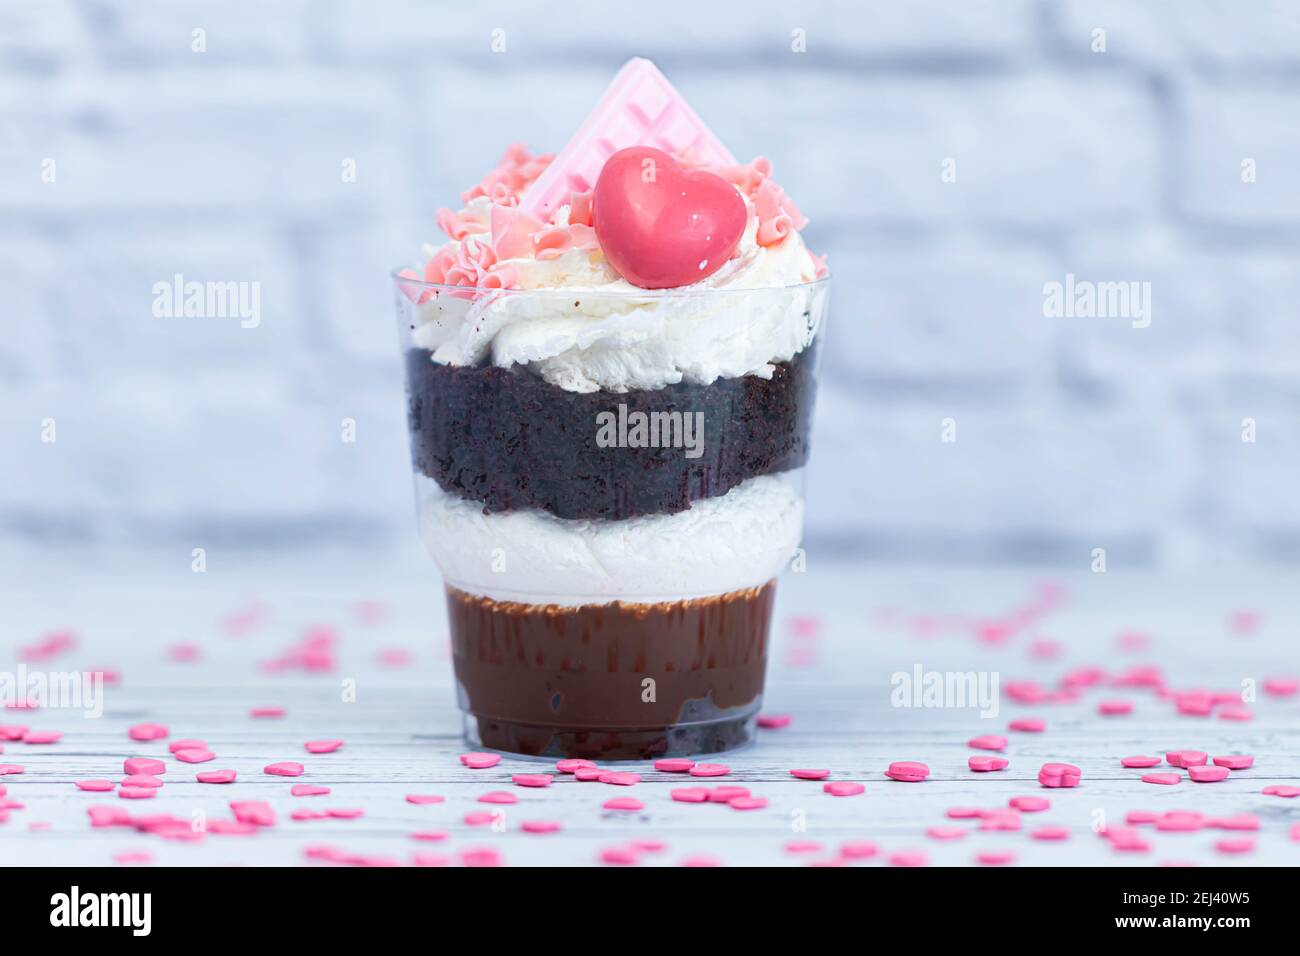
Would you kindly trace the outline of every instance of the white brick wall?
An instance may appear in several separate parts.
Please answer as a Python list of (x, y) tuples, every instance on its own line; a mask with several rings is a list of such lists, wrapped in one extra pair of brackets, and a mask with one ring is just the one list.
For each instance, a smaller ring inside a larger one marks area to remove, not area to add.
[[(1300, 457), (1300, 164), (1300, 8), (1286, 0), (1250, 4), (1047, 0), (884, 2), (614, 5), (607, 2), (405, 2), (10, 0), (0, 3), (0, 429), (0, 535), (30, 542), (101, 541), (173, 546), (403, 541), (414, 531), (388, 272), (435, 234), (432, 214), (490, 167), (506, 143), (523, 138), (540, 150), (560, 147), (617, 66), (631, 54), (654, 56), (739, 156), (767, 155), (809, 216), (809, 243), (829, 253), (837, 278), (810, 486), (809, 548), (935, 558), (1087, 560), (1091, 547), (1107, 547), (1111, 566), (1216, 557), (1300, 560), (1300, 513), (1291, 500)], [(174, 275), (260, 283), (262, 325), (152, 317), (152, 285)], [(1092, 281), (1151, 282), (1153, 323), (1044, 317), (1042, 287), (1070, 273)], [(1258, 442), (1240, 442), (1242, 418), (1258, 419)], [(341, 418), (357, 420), (357, 443), (340, 441)], [(942, 419), (957, 421), (958, 442), (940, 442)], [(58, 442), (40, 443), (45, 418), (57, 421)], [(505, 30), (506, 53), (491, 52), (492, 30)], [(1106, 52), (1091, 50), (1094, 28), (1106, 30)], [(791, 50), (793, 30), (805, 31), (807, 53)], [(193, 30), (205, 30), (206, 53), (192, 52)], [(1242, 182), (1242, 160), (1254, 160), (1257, 181)], [(42, 182), (44, 160), (55, 160), (56, 182)], [(356, 160), (356, 182), (340, 177), (346, 159)], [(956, 182), (941, 179), (944, 160), (955, 160)]]

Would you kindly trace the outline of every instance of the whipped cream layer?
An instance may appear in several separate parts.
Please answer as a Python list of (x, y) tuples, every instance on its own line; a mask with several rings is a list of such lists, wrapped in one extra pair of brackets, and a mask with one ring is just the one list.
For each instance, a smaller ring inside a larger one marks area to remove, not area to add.
[(802, 470), (747, 480), (723, 496), (700, 500), (684, 512), (616, 521), (559, 519), (537, 510), (484, 514), (480, 505), (442, 491), (432, 482), (419, 483), (421, 536), (448, 583), (458, 589), (497, 600), (570, 606), (608, 603), (617, 600), (646, 603), (702, 597), (758, 586), (777, 576), (799, 545), (803, 521)]
[(680, 382), (708, 385), (717, 379), (754, 375), (770, 378), (774, 362), (787, 361), (813, 341), (822, 310), (814, 301), (825, 287), (808, 284), (818, 268), (796, 232), (777, 245), (762, 246), (755, 240), (759, 220), (752, 216), (734, 257), (715, 274), (695, 284), (658, 293), (638, 288), (616, 274), (598, 250), (571, 248), (556, 258), (507, 260), (518, 269), (518, 288), (473, 300), (442, 294), (423, 305), (411, 343), (432, 351), (436, 361), (459, 365), (526, 365), (550, 383), (575, 392), (656, 389)]

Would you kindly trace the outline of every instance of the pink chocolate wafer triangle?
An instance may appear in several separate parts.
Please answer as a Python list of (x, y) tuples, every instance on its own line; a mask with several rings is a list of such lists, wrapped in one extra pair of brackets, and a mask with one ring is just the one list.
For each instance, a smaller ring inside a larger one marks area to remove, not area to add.
[(618, 150), (634, 146), (653, 146), (704, 164), (733, 165), (736, 160), (650, 60), (634, 57), (621, 69), (593, 111), (563, 149), (524, 194), (520, 206), (526, 212), (544, 220), (573, 193), (591, 190), (608, 157)]

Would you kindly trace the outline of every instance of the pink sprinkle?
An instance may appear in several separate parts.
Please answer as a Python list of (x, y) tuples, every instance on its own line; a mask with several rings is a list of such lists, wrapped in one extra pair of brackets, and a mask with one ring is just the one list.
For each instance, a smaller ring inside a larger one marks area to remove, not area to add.
[(128, 732), (131, 739), (139, 741), (149, 741), (163, 739), (169, 736), (169, 731), (166, 726), (155, 723), (142, 723), (130, 727)]
[(191, 764), (207, 762), (215, 759), (215, 754), (208, 750), (204, 749), (199, 749), (192, 748), (176, 750), (174, 754), (177, 760)]
[(34, 745), (50, 744), (58, 742), (62, 737), (62, 733), (55, 731), (29, 731), (24, 734), (22, 739), (25, 744)]
[(196, 780), (201, 783), (210, 784), (226, 784), (234, 782), (237, 776), (234, 770), (225, 769), (223, 770), (214, 770), (198, 772), (196, 775)]
[(1215, 848), (1218, 852), (1226, 854), (1236, 854), (1250, 852), (1254, 850), (1257, 841), (1252, 837), (1221, 839), (1215, 843)]
[(670, 795), (671, 799), (678, 802), (697, 803), (702, 803), (707, 801), (710, 793), (706, 787), (689, 787), (687, 788), (680, 788), (671, 790)]
[(497, 813), (490, 811), (471, 811), (462, 818), (466, 824), (472, 826), (479, 826), (491, 824), (497, 817)]
[(797, 779), (810, 780), (823, 780), (829, 776), (830, 771), (826, 769), (791, 769), (790, 774)]
[(0, 764), (0, 776), (19, 774), (25, 773), (25, 767), (14, 764)]
[(1098, 713), (1105, 716), (1127, 715), (1133, 712), (1134, 706), (1132, 701), (1120, 699), (1105, 699), (1098, 703)]
[(1038, 718), (1018, 718), (1009, 723), (1009, 729), (1013, 731), (1034, 733), (1043, 732), (1046, 728), (1046, 722)]
[(275, 822), (275, 813), (269, 804), (264, 801), (231, 801), (230, 806), (233, 814), (237, 820), (243, 823), (259, 826), (272, 826)]
[(726, 775), (730, 773), (730, 768), (725, 765), (713, 763), (698, 763), (689, 770), (690, 776), (701, 777), (713, 777)]
[(558, 821), (542, 820), (526, 820), (521, 823), (521, 828), (524, 832), (536, 834), (545, 834), (557, 832), (561, 829), (561, 825)]
[(1147, 768), (1160, 765), (1161, 759), (1158, 757), (1143, 755), (1135, 755), (1121, 758), (1121, 763), (1123, 767), (1130, 768)]
[(1249, 708), (1237, 706), (1219, 708), (1218, 715), (1219, 719), (1225, 720), (1242, 721), (1248, 721), (1253, 719), (1253, 713)]
[[(306, 784), (298, 784), (291, 787), (291, 795), (296, 797), (326, 795), (331, 794), (331, 788), (323, 786), (310, 785)], [(441, 797), (436, 800), (430, 802), (441, 802)]]
[(722, 866), (721, 861), (716, 858), (705, 856), (690, 856), (682, 859), (679, 865), (688, 868), (713, 868)]
[(291, 761), (283, 761), (267, 765), (264, 769), (264, 773), (270, 775), (294, 777), (302, 775), (304, 771), (304, 766), (299, 763)]
[(792, 721), (792, 716), (787, 714), (778, 714), (766, 715), (760, 714), (757, 719), (757, 726), (768, 729), (779, 729), (784, 728), (790, 725)]
[(249, 716), (256, 719), (269, 718), (280, 718), (285, 716), (287, 712), (284, 707), (276, 706), (264, 706), (252, 708), (249, 712)]
[(208, 748), (204, 741), (196, 739), (178, 739), (169, 742), (168, 747), (169, 752), (174, 753), (180, 750), (187, 749), (194, 749), (203, 750)]
[(1024, 812), (1039, 812), (1044, 811), (1050, 808), (1050, 801), (1046, 798), (1035, 796), (1019, 796), (1009, 799), (1009, 805), (1014, 808)]
[(414, 656), (407, 648), (388, 648), (380, 651), (376, 656), (378, 663), (385, 667), (404, 667), (412, 662)]
[(471, 769), (486, 769), (498, 765), (502, 759), (500, 754), (480, 752), (471, 752), (460, 755), (460, 762)]
[(765, 808), (768, 804), (767, 798), (752, 796), (738, 796), (728, 801), (728, 805), (732, 808), (738, 810), (752, 810)]
[(1012, 863), (1015, 859), (1015, 854), (1011, 851), (984, 851), (977, 854), (976, 859), (981, 865), (996, 866), (1004, 865)]
[[(77, 788), (84, 791), (99, 792), (105, 792), (113, 790), (116, 785), (113, 781), (105, 779), (85, 779), (76, 781)], [(1, 791), (0, 795), (4, 795)]]
[(967, 835), (967, 831), (959, 827), (945, 826), (931, 826), (925, 831), (927, 835), (933, 839), (944, 841), (962, 839)]
[(1218, 766), (1193, 766), (1188, 769), (1188, 775), (1192, 781), (1200, 783), (1209, 783), (1222, 781), (1230, 775), (1230, 768)]
[(167, 650), (169, 658), (175, 663), (188, 663), (197, 660), (201, 655), (201, 648), (198, 644), (182, 642), (169, 645)]
[(598, 777), (598, 781), (602, 783), (619, 786), (631, 786), (640, 782), (640, 776), (637, 772), (604, 772)]
[(630, 842), (629, 846), (639, 852), (644, 852), (653, 853), (662, 852), (667, 849), (667, 844), (663, 841), (651, 839), (638, 839)]
[(566, 774), (573, 774), (577, 770), (581, 768), (593, 768), (597, 766), (594, 762), (588, 760), (577, 758), (579, 759), (565, 759), (559, 760), (556, 764), (556, 768), (559, 773)]
[(1300, 823), (1296, 823), (1291, 828), (1289, 832), (1291, 841), (1295, 841), (1300, 842)]
[(968, 819), (981, 817), (982, 812), (980, 809), (972, 807), (954, 807), (946, 810), (946, 816), (951, 819)]
[(889, 865), (899, 867), (922, 867), (927, 865), (928, 859), (925, 853), (918, 851), (906, 850), (893, 853), (888, 859)]
[(1051, 788), (1072, 788), (1077, 786), (1082, 775), (1081, 771), (1077, 766), (1061, 763), (1045, 763), (1038, 773), (1038, 781), (1043, 786)]
[(4, 724), (0, 724), (0, 740), (20, 741), (28, 729), (25, 725)]
[(427, 830), (414, 832), (410, 834), (411, 839), (427, 842), (438, 842), (445, 841), (448, 837), (448, 832), (441, 830)]
[(968, 759), (969, 770), (976, 772), (990, 772), (1005, 769), (1009, 764), (1008, 759), (1000, 756), (973, 756)]
[(126, 759), (123, 766), (125, 774), (143, 774), (156, 775), (164, 773), (166, 768), (162, 761), (152, 758), (135, 757)]
[(847, 859), (864, 859), (874, 857), (878, 852), (877, 846), (869, 841), (848, 841), (840, 845), (840, 855)]
[(1248, 769), (1253, 766), (1254, 758), (1252, 755), (1226, 755), (1213, 757), (1213, 764), (1220, 767), (1224, 767), (1234, 770)]
[(515, 794), (503, 791), (493, 791), (484, 794), (478, 797), (478, 802), (492, 804), (514, 804), (518, 803), (518, 798)]
[(1268, 678), (1263, 683), (1263, 688), (1266, 693), (1275, 696), (1294, 696), (1300, 689), (1300, 679), (1290, 678)]
[(123, 787), (118, 790), (118, 798), (129, 799), (146, 799), (153, 798), (157, 792), (155, 788)]
[(823, 788), (824, 792), (837, 797), (846, 797), (860, 794), (865, 791), (865, 786), (861, 783), (845, 781), (835, 781), (824, 783)]
[(121, 782), (121, 786), (126, 787), (136, 787), (157, 788), (163, 786), (163, 781), (159, 778), (155, 776), (144, 774), (127, 775)]
[(1152, 773), (1141, 776), (1142, 782), (1160, 785), (1174, 785), (1179, 783), (1182, 779), (1181, 774), (1175, 773)]
[(333, 753), (343, 746), (343, 740), (312, 740), (305, 743), (305, 748), (309, 753), (318, 754), (324, 754)]
[(603, 808), (607, 810), (622, 811), (639, 811), (644, 809), (644, 804), (641, 800), (630, 797), (616, 797), (604, 802)]
[(635, 865), (637, 861), (637, 855), (634, 849), (619, 846), (603, 848), (600, 852), (600, 858), (602, 862), (613, 865)]
[(666, 758), (664, 759), (656, 760), (653, 765), (655, 769), (662, 772), (677, 773), (689, 772), (695, 765), (694, 761), (687, 758)]
[(553, 781), (553, 776), (550, 774), (516, 774), (512, 776), (512, 782), (519, 786), (533, 788), (549, 787)]
[(974, 749), (998, 751), (1005, 750), (1009, 742), (1006, 737), (997, 735), (984, 735), (973, 738), (968, 741), (968, 746)]
[(1261, 827), (1259, 818), (1253, 814), (1243, 813), (1230, 817), (1212, 819), (1206, 824), (1217, 829), (1232, 830), (1257, 830)]
[[(1285, 798), (1292, 798), (1300, 796), (1300, 787), (1281, 785), (1272, 785), (1263, 788), (1262, 793), (1265, 795), (1277, 796)], [(4, 772), (1, 767), (0, 772)]]
[(307, 809), (295, 809), (290, 813), (290, 818), (295, 821), (303, 821), (323, 819), (328, 818), (329, 814), (323, 811)]
[(728, 803), (735, 798), (750, 796), (750, 790), (746, 787), (738, 785), (724, 785), (715, 787), (708, 791), (708, 801), (715, 803)]
[(980, 827), (981, 831), (1017, 831), (1021, 828), (1020, 811), (1009, 808), (998, 808), (983, 813)]
[(329, 817), (341, 819), (353, 819), (358, 818), (364, 815), (364, 810), (361, 808), (332, 808), (326, 811)]
[(1184, 768), (1205, 765), (1209, 756), (1203, 752), (1190, 751), (1171, 751), (1166, 754), (1166, 759), (1170, 766)]
[(1033, 829), (1029, 834), (1031, 838), (1044, 841), (1057, 841), (1069, 839), (1070, 832), (1067, 827), (1061, 826), (1050, 825)]
[(405, 800), (409, 803), (417, 805), (425, 805), (442, 803), (445, 798), (438, 795), (407, 794)]
[(822, 844), (814, 841), (788, 841), (783, 848), (784, 852), (791, 854), (816, 853), (822, 851)]
[(1165, 832), (1191, 832), (1201, 829), (1206, 823), (1206, 817), (1201, 812), (1173, 810), (1159, 815), (1154, 822), (1156, 829)]
[(584, 766), (576, 768), (573, 772), (575, 779), (580, 782), (596, 782), (606, 771), (596, 766)]
[(148, 864), (153, 862), (153, 858), (152, 854), (146, 851), (124, 851), (114, 855), (114, 861), (119, 865), (123, 865)]
[(922, 763), (911, 761), (896, 761), (891, 763), (885, 773), (888, 778), (903, 782), (921, 782), (930, 774), (930, 768)]

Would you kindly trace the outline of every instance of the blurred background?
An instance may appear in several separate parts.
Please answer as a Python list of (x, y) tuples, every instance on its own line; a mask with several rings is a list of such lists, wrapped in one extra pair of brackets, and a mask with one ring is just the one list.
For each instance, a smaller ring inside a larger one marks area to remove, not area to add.
[[(778, 179), (812, 220), (807, 242), (829, 256), (836, 283), (810, 481), (808, 552), (901, 560), (1054, 564), (1084, 570), (1100, 546), (1113, 568), (1300, 561), (1300, 325), (1300, 7), (1292, 2), (889, 2), (605, 3), (180, 0), (3, 0), (0, 4), (0, 542), (22, 550), (173, 548), (187, 561), (191, 547), (416, 549), (402, 390), (388, 270), (418, 260), (420, 243), (439, 237), (433, 213), (483, 176), (511, 141), (558, 151), (628, 56), (651, 56), (738, 157), (770, 156)], [(260, 324), (153, 316), (154, 284), (185, 279), (260, 283)], [(1150, 284), (1150, 322), (1045, 315), (1044, 286), (1065, 279)]]

